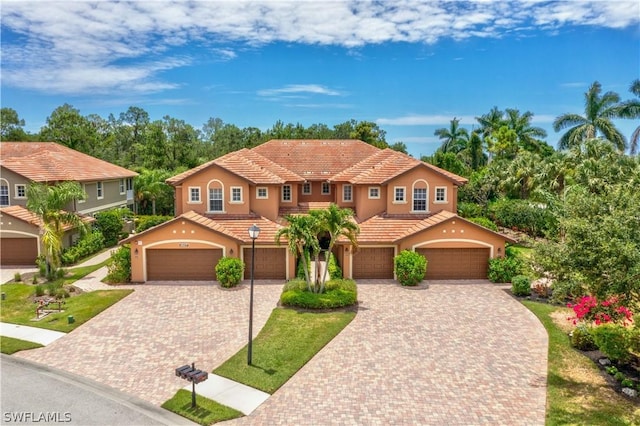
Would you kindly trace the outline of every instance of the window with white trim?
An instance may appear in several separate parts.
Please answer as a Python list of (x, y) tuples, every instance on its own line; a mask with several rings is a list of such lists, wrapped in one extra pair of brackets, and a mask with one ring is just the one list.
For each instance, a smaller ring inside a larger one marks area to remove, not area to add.
[(223, 212), (223, 197), (222, 188), (209, 188), (209, 212)]
[(322, 189), (321, 191), (322, 195), (328, 195), (332, 192), (330, 190), (330, 186), (329, 182), (322, 182)]
[(446, 203), (447, 201), (447, 188), (445, 187), (436, 187), (435, 190), (435, 202), (438, 203)]
[(26, 185), (24, 184), (16, 184), (15, 187), (15, 198), (22, 199), (26, 198)]
[(104, 197), (104, 193), (103, 182), (96, 182), (96, 189), (97, 199), (103, 199)]
[(343, 185), (343, 197), (342, 197), (344, 202), (351, 202), (352, 200), (352, 185), (348, 184), (344, 184), (346, 185)]
[(133, 190), (133, 180), (132, 178), (128, 178), (126, 181), (126, 189), (129, 190)]
[(285, 202), (290, 202), (292, 201), (291, 192), (291, 185), (283, 185), (282, 188), (282, 201)]
[(201, 196), (200, 187), (189, 187), (189, 203), (201, 203)]
[(380, 197), (380, 188), (378, 187), (369, 187), (369, 193), (368, 198), (371, 199), (379, 199)]
[(427, 188), (413, 188), (413, 211), (422, 211), (427, 212)]
[(268, 188), (266, 187), (257, 187), (257, 191), (256, 196), (257, 199), (268, 199)]
[(304, 182), (303, 185), (302, 190), (302, 194), (305, 195), (310, 195), (312, 192), (312, 186), (310, 182)]
[(405, 195), (406, 188), (404, 187), (394, 187), (394, 203), (404, 203), (406, 202)]
[(233, 203), (242, 203), (243, 199), (242, 198), (242, 187), (231, 187), (231, 195), (230, 202)]
[(0, 206), (9, 206), (9, 187), (6, 181), (4, 181), (4, 180), (0, 182)]
[(120, 195), (124, 195), (125, 193), (125, 179), (120, 179), (119, 182), (119, 191)]

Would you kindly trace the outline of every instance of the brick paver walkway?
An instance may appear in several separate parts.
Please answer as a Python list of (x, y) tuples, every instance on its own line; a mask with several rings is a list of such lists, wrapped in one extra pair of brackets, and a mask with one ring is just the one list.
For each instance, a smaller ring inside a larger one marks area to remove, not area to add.
[(336, 425), (481, 425), (544, 425), (545, 414), (547, 355), (547, 334), (533, 314), (499, 288), (487, 282), (458, 284), (433, 283), (427, 290), (407, 290), (393, 284), (359, 284), (360, 309), (354, 321), (295, 376), (251, 415), (231, 422), (235, 424)]
[[(171, 397), (187, 383), (174, 375), (175, 368), (194, 361), (198, 368), (210, 371), (246, 345), (248, 330), (249, 291), (247, 284), (235, 290), (223, 290), (211, 284), (199, 283), (182, 283), (178, 285), (164, 285), (158, 283), (133, 286), (135, 292), (63, 338), (45, 348), (22, 352), (15, 355), (52, 366), (84, 376), (159, 405)], [(275, 306), (282, 289), (282, 283), (256, 285), (254, 296), (254, 337), (264, 324)]]

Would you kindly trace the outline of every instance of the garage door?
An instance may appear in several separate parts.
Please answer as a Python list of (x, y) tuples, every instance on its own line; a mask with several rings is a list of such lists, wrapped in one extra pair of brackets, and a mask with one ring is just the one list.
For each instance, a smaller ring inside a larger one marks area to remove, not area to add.
[[(255, 264), (254, 279), (286, 279), (286, 248), (255, 248)], [(243, 252), (243, 257), (245, 264), (245, 279), (250, 279), (252, 260), (253, 262), (251, 248), (245, 248)]]
[(394, 275), (393, 268), (394, 248), (361, 248), (354, 254), (352, 263), (353, 269), (353, 279), (393, 279)]
[(35, 265), (35, 261), (38, 254), (36, 238), (0, 238), (0, 264), (5, 265)]
[(183, 280), (187, 281), (192, 280), (216, 280), (215, 266), (222, 255), (222, 249), (151, 249), (146, 251), (147, 255), (147, 280)]
[(424, 255), (428, 262), (426, 278), (435, 280), (440, 279), (487, 279), (489, 252), (489, 248), (443, 248), (423, 249), (415, 250), (420, 254)]

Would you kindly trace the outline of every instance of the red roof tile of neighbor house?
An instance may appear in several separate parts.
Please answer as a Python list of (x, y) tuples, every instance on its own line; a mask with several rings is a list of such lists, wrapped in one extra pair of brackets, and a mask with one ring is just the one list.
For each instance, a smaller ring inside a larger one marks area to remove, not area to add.
[[(26, 223), (39, 227), (41, 226), (42, 222), (38, 216), (23, 206), (17, 205), (7, 207), (3, 208), (0, 208), (0, 214), (5, 215), (5, 214), (13, 217)], [(80, 215), (83, 222), (90, 223), (95, 222), (95, 218), (88, 216), (84, 216)], [(73, 226), (67, 224), (63, 228), (65, 231), (73, 228)]]
[(0, 166), (36, 182), (76, 181), (81, 182), (134, 177), (137, 173), (53, 142), (0, 142)]

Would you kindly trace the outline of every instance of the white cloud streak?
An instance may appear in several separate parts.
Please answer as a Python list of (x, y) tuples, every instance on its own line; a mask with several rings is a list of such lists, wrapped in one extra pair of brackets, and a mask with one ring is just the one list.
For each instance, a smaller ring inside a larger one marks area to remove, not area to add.
[(144, 93), (168, 90), (176, 86), (162, 81), (162, 71), (186, 66), (200, 58), (183, 58), (173, 52), (186, 45), (200, 45), (208, 59), (224, 61), (236, 59), (238, 46), (257, 46), (277, 42), (343, 46), (350, 49), (370, 44), (401, 42), (432, 44), (444, 38), (460, 40), (472, 37), (497, 38), (509, 33), (526, 33), (533, 28), (554, 31), (573, 25), (620, 28), (636, 25), (640, 22), (640, 4), (636, 1), (479, 1), (391, 0), (383, 2), (347, 0), (317, 1), (92, 1), (45, 1), (3, 0), (0, 15), (3, 27), (2, 48), (2, 83), (35, 90), (69, 94), (116, 91)]
[[(477, 125), (478, 122), (475, 116), (463, 115), (444, 115), (440, 114), (428, 115), (409, 114), (404, 116), (392, 118), (380, 118), (375, 121), (378, 125), (393, 126), (448, 126), (453, 118), (457, 118), (462, 126)], [(539, 123), (550, 123), (554, 121), (556, 117), (548, 114), (542, 114), (540, 115), (533, 115), (531, 122), (532, 124)]]

